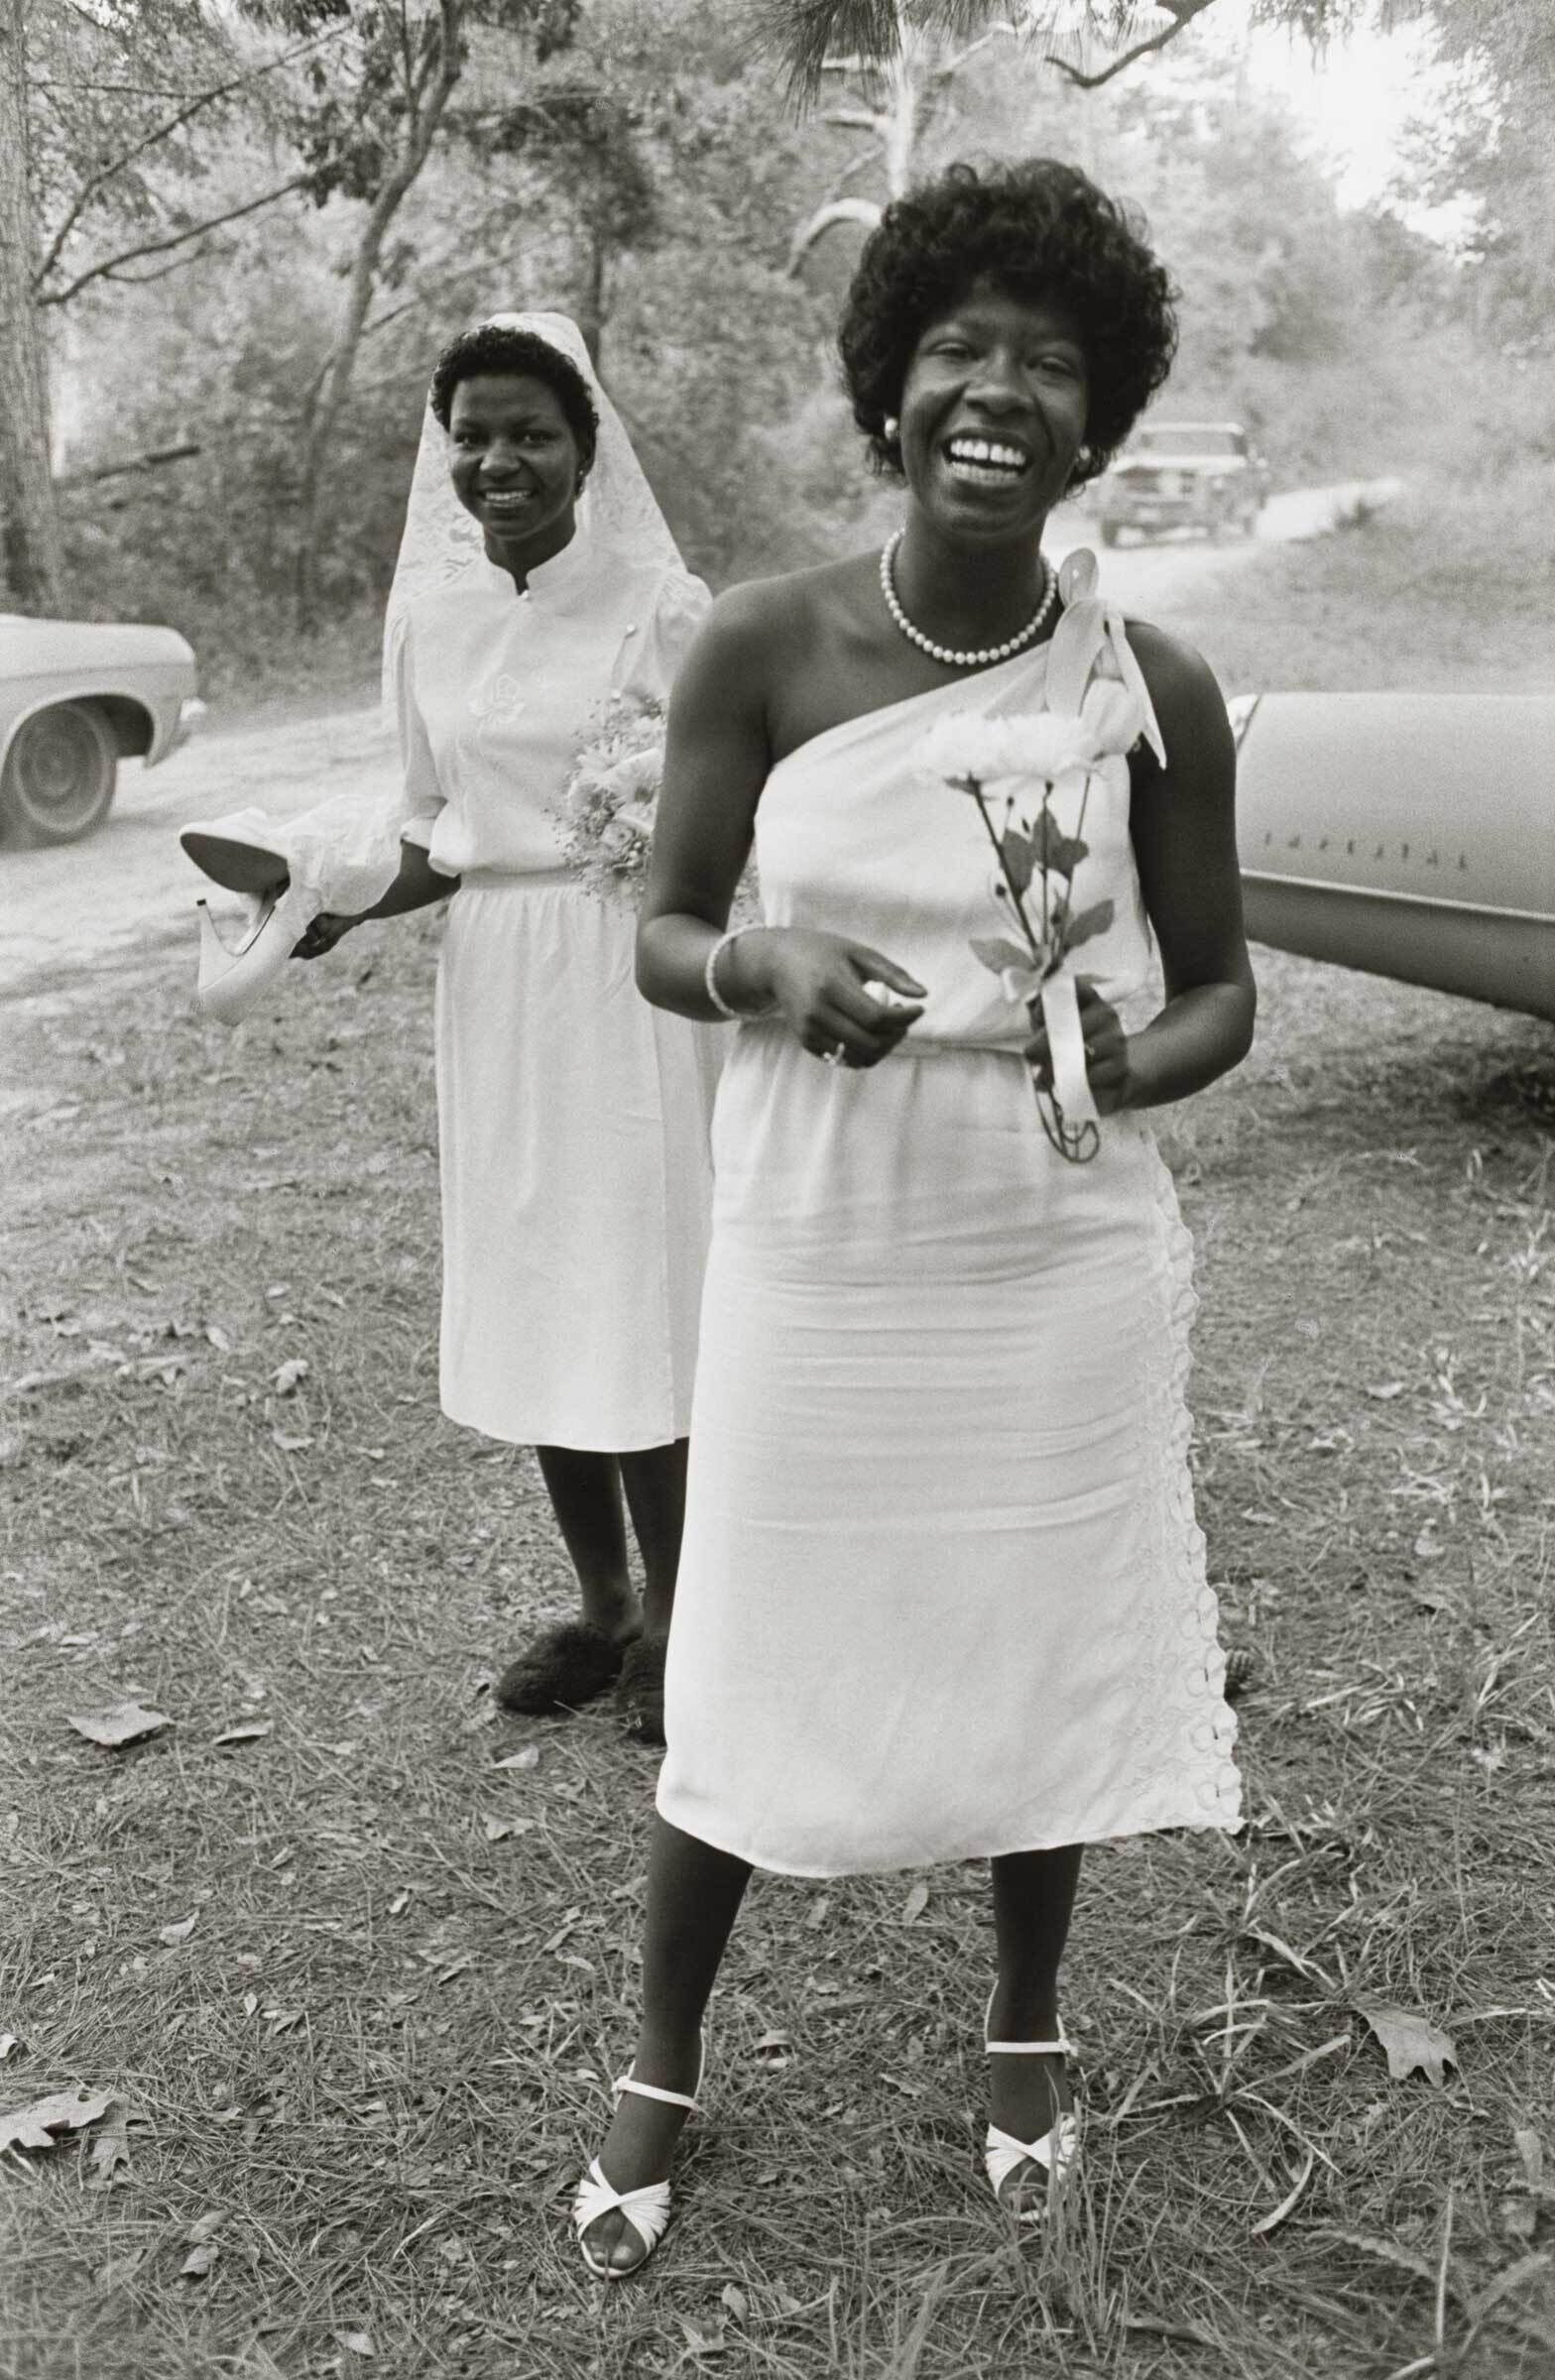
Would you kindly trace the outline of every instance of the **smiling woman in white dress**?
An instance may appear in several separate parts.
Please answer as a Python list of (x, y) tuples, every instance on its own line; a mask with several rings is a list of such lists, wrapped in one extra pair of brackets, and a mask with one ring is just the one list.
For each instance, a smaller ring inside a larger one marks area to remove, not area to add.
[[(847, 304), (841, 350), (857, 421), (906, 497), (903, 530), (886, 547), (722, 597), (680, 675), (638, 958), (647, 995), (684, 1017), (736, 1017), (714, 1120), (715, 1199), (644, 1946), (642, 2026), (611, 2129), (573, 2207), (584, 2260), (605, 2279), (640, 2267), (668, 2220), (671, 2150), (699, 2085), (704, 2008), (752, 1866), (812, 1877), (988, 1857), (999, 1957), (986, 2018), (992, 2077), (986, 2175), (1003, 2207), (1036, 2214), (1077, 2154), (1056, 1982), (1085, 1844), (1154, 1829), (1238, 1826), (1234, 1731), (1187, 1469), (1188, 1242), (1142, 1110), (1192, 1094), (1240, 1061), (1251, 1040), (1255, 997), (1241, 925), (1230, 733), (1215, 681), (1197, 654), (1104, 602), (1089, 555), (1055, 576), (1040, 549), (1049, 509), (1107, 460), (1168, 369), (1175, 327), (1168, 277), (1121, 212), (1075, 169), (1042, 160), (979, 176), (965, 167), (894, 203), (866, 246)], [(983, 819), (942, 756), (962, 751), (1090, 750), (1072, 782), (1057, 770), (1038, 851), (1085, 945), (1042, 982), (1042, 1024), (976, 946), (1004, 928)], [(728, 934), (729, 902), (754, 834), (766, 922)], [(1139, 1030), (1123, 1026), (1144, 987), (1153, 925), (1167, 997)]]
[[(437, 363), (386, 628), (386, 678), (398, 710), (405, 778), (394, 808), (363, 821), (334, 804), (278, 825), (245, 813), (184, 833), (185, 848), (209, 874), (253, 888), (253, 851), (285, 861), (305, 958), (321, 955), (353, 927), (452, 897), (437, 983), (436, 1045), (443, 1225), (440, 1397), (448, 1417), (491, 1438), (534, 1446), (582, 1597), (580, 1617), (547, 1630), (504, 1671), (498, 1698), (518, 1712), (575, 1708), (615, 1684), (628, 1732), (660, 1742), (663, 1654), (678, 1554), (697, 1314), (711, 1201), (707, 1130), (719, 1056), (715, 1033), (650, 1007), (634, 985), (631, 911), (583, 892), (565, 867), (553, 811), (580, 735), (611, 691), (664, 696), (708, 604), (706, 589), (687, 573), (574, 326), (564, 316), (498, 316), (455, 339)], [(642, 1606), (630, 1586), (623, 1492), (644, 1564)]]

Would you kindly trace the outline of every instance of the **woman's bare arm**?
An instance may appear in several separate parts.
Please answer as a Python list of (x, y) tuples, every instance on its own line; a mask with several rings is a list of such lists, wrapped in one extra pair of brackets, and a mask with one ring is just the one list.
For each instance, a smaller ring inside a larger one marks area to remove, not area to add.
[[(766, 695), (773, 671), (803, 664), (802, 601), (784, 581), (736, 589), (718, 601), (690, 653), (671, 700), (665, 768), (638, 935), (637, 980), (645, 997), (658, 1006), (704, 1021), (722, 1014), (707, 993), (704, 970), (726, 924), (736, 888), (750, 852), (757, 806), (771, 762)], [(862, 988), (875, 980), (913, 1001), (924, 991), (887, 957), (845, 937), (791, 928), (743, 930), (718, 963), (718, 989), (731, 1008), (752, 1013), (777, 1012), (812, 1053), (841, 1049), (850, 1065), (871, 1066), (894, 1046), (922, 1010), (885, 1006)]]
[(1126, 1107), (1165, 1104), (1191, 1095), (1240, 1063), (1253, 1041), (1256, 992), (1245, 939), (1235, 818), (1236, 746), (1219, 687), (1201, 655), (1155, 629), (1134, 623), (1129, 634), (1149, 688), (1167, 757), (1164, 767), (1144, 750), (1135, 760), (1131, 830), (1144, 902), (1160, 950), (1166, 999), (1159, 1015), (1129, 1041)]

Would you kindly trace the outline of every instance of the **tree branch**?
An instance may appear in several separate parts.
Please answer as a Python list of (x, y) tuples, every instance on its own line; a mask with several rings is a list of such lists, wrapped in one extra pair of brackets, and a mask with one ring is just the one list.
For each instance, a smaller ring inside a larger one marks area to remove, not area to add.
[(952, 81), (973, 59), (999, 39), (1017, 37), (1017, 28), (1012, 22), (1002, 20), (991, 26), (987, 32), (951, 57), (944, 60), (933, 71), (931, 78), (937, 87)]
[(1097, 72), (1088, 72), (1053, 53), (1046, 53), (1042, 61), (1066, 77), (1073, 87), (1089, 91), (1103, 86), (1143, 57), (1159, 52), (1184, 33), (1191, 22), (1215, 4), (1215, 0), (1153, 0), (1153, 4), (1170, 16), (1172, 22), (1156, 34), (1135, 44)]
[(836, 198), (821, 205), (795, 234), (789, 252), (786, 267), (789, 278), (796, 277), (804, 257), (812, 246), (830, 229), (844, 222), (859, 224), (872, 231), (879, 223), (883, 210), (877, 202), (858, 198)]
[(71, 232), (99, 192), (124, 170), (193, 118), (198, 112), (286, 65), (327, 40), (339, 38), (340, 27), (332, 27), (274, 60), (198, 93), (114, 160), (90, 175), (80, 187), (58, 228), (34, 276), (34, 289), (39, 289), (55, 267)]
[(308, 184), (311, 176), (299, 175), (256, 198), (161, 240), (143, 243), (90, 267), (60, 291), (39, 293), (36, 301), (41, 306), (64, 304), (92, 282), (113, 276), (119, 268), (144, 256), (165, 253), (223, 225), (250, 214)]
[(120, 462), (78, 471), (57, 478), (54, 484), (58, 490), (67, 490), (128, 474), (138, 474), (150, 469), (199, 455), (203, 449), (199, 442), (184, 442), (171, 447), (149, 450)]

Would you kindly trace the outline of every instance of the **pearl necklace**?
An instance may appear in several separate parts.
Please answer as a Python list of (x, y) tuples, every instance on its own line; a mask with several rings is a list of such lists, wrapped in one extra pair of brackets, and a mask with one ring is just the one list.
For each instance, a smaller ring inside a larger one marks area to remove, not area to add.
[(1059, 593), (1059, 579), (1043, 556), (1044, 594), (1036, 612), (1017, 635), (995, 647), (968, 651), (954, 650), (934, 643), (908, 619), (897, 595), (893, 569), (894, 559), (905, 531), (898, 529), (883, 548), (880, 564), (880, 583), (885, 603), (896, 626), (906, 639), (940, 664), (964, 668), (988, 666), (1012, 656), (1034, 640), (1048, 620)]

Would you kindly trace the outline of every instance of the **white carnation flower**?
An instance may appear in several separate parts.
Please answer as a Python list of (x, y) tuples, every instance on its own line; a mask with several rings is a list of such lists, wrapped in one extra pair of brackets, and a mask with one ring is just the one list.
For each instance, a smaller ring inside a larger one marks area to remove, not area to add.
[(950, 713), (937, 720), (923, 739), (919, 757), (926, 772), (951, 784), (974, 778), (984, 787), (1015, 782), (1052, 783), (1072, 773), (1086, 774), (1101, 758), (1102, 748), (1090, 724), (1084, 719), (1036, 711), (997, 719), (971, 713)]

